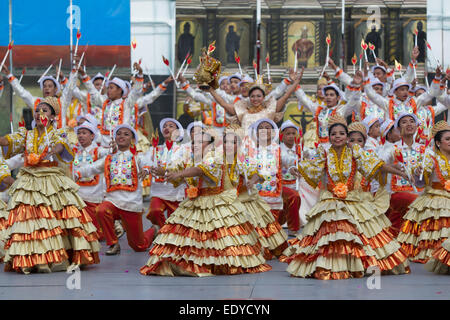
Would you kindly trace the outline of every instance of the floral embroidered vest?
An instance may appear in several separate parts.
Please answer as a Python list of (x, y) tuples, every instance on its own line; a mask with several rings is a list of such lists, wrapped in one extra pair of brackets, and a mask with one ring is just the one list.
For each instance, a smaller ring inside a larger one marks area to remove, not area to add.
[(136, 191), (138, 187), (138, 176), (137, 169), (136, 158), (133, 154), (126, 155), (123, 153), (117, 153), (112, 155), (108, 155), (105, 160), (105, 176), (107, 192), (119, 190), (130, 191)]

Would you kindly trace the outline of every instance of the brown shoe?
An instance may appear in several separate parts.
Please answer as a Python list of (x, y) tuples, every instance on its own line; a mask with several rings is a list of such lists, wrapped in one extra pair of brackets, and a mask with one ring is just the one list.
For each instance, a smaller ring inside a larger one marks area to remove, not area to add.
[(120, 247), (119, 243), (117, 243), (112, 245), (111, 245), (107, 251), (104, 253), (107, 255), (115, 255), (120, 254)]

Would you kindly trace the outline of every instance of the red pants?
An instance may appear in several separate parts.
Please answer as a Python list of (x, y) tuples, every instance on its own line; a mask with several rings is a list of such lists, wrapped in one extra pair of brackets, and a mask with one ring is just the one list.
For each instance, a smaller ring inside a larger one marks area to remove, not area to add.
[(275, 218), (281, 225), (287, 222), (288, 229), (292, 231), (298, 231), (300, 227), (299, 211), (301, 199), (297, 191), (284, 186), (282, 189), (283, 206), (283, 210), (271, 210), (271, 211)]
[(96, 209), (99, 205), (98, 203), (94, 203), (85, 201), (86, 205), (86, 207), (84, 208), (91, 218), (92, 220), (92, 222), (97, 229), (97, 233), (99, 237), (99, 241), (106, 239), (104, 237), (104, 236), (102, 228), (100, 224), (97, 219), (96, 213)]
[(403, 216), (407, 213), (409, 205), (419, 196), (417, 194), (405, 192), (398, 192), (391, 195), (390, 203), (390, 207), (386, 213), (387, 217), (391, 221), (393, 230), (395, 232), (395, 236), (397, 236), (403, 221)]
[(170, 201), (155, 197), (152, 197), (150, 204), (149, 211), (146, 217), (153, 223), (151, 224), (157, 225), (161, 228), (165, 223), (166, 219), (164, 213), (167, 209), (167, 218), (178, 208), (180, 202), (176, 201)]
[(143, 233), (142, 214), (137, 212), (132, 212), (123, 210), (116, 207), (110, 202), (105, 201), (99, 205), (96, 210), (97, 218), (101, 225), (105, 236), (107, 245), (117, 244), (118, 240), (114, 230), (114, 219), (120, 219), (125, 230), (129, 246), (136, 251), (146, 251), (153, 241), (155, 230), (152, 228)]

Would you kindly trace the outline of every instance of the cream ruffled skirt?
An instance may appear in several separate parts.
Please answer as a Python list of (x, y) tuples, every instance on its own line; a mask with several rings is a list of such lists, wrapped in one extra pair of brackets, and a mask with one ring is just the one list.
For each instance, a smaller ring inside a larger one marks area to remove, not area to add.
[(405, 216), (398, 236), (398, 240), (401, 244), (403, 249), (408, 255), (410, 259), (416, 262), (425, 263), (431, 258), (433, 251), (439, 247), (450, 235), (450, 192), (434, 189), (427, 187), (424, 193), (421, 195), (410, 205), (409, 210)]
[(63, 170), (59, 168), (40, 167), (36, 168), (25, 167), (20, 170), (18, 178), (9, 190), (10, 198), (7, 209), (9, 213), (5, 230), (5, 271), (14, 270), (19, 271), (25, 268), (29, 270), (35, 267), (41, 268), (47, 266), (50, 271), (65, 269), (60, 266), (72, 264), (85, 265), (99, 263), (98, 253), (100, 248), (98, 241), (98, 235), (90, 217), (84, 210), (85, 204), (77, 194), (78, 186), (69, 178), (65, 176)]
[(433, 253), (431, 258), (425, 265), (425, 269), (431, 272), (434, 272), (440, 274), (450, 274), (450, 239), (445, 240)]
[(140, 269), (141, 274), (147, 275), (151, 274), (169, 276), (208, 276), (222, 274), (234, 274), (263, 272), (271, 270), (270, 266), (266, 264), (260, 242), (253, 226), (245, 215), (245, 207), (238, 201), (235, 188), (216, 195), (200, 196), (193, 200), (185, 199), (166, 221), (153, 242), (154, 246), (149, 250), (150, 257), (146, 265)]
[(291, 246), (284, 251), (280, 261), (289, 263), (287, 270), (291, 275), (299, 277), (312, 277), (323, 280), (334, 279), (344, 279), (356, 277), (363, 277), (369, 267), (378, 267), (382, 273), (409, 273), (408, 261), (400, 246), (391, 233), (389, 220), (384, 216), (384, 212), (389, 202), (389, 193), (381, 191), (376, 195), (375, 201), (370, 193), (359, 190), (349, 192), (345, 200), (335, 198), (331, 192), (322, 190), (319, 201), (307, 215), (308, 222), (298, 236), (290, 241)]
[(266, 259), (271, 259), (273, 255), (277, 257), (287, 248), (287, 234), (282, 228), (280, 224), (276, 221), (267, 204), (259, 195), (256, 189), (249, 195), (246, 189), (244, 192), (240, 193), (238, 198), (245, 208), (245, 211), (250, 222), (254, 226), (259, 238), (261, 244), (265, 251), (265, 255)]
[(0, 200), (0, 263), (4, 261), (3, 260), (5, 255), (4, 247), (6, 238), (6, 226), (8, 218), (8, 213), (6, 209), (7, 208), (7, 204), (2, 200)]

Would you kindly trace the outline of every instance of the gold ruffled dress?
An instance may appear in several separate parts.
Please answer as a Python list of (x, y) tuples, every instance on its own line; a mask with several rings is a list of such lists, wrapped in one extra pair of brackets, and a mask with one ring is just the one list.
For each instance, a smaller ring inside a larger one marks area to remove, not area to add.
[(441, 243), (450, 237), (450, 169), (449, 160), (442, 153), (437, 150), (434, 156), (426, 154), (424, 166), (425, 190), (409, 207), (407, 214), (403, 218), (403, 222), (398, 236), (398, 240), (411, 260), (421, 263), (425, 263), (432, 257), (433, 251), (440, 247)]
[[(232, 184), (222, 165), (209, 153), (203, 159), (201, 164), (197, 166), (205, 174), (200, 178), (186, 178), (190, 186), (187, 191), (189, 195), (169, 217), (153, 242), (153, 247), (149, 250), (150, 257), (146, 265), (140, 269), (140, 273), (144, 275), (185, 276), (209, 276), (223, 274), (259, 273), (271, 270), (270, 266), (266, 264), (263, 255), (263, 251), (252, 223), (248, 219), (245, 212), (245, 208), (238, 199), (236, 189)], [(191, 162), (187, 167), (193, 167)]]
[[(21, 168), (16, 181), (9, 189), (10, 198), (7, 209), (9, 214), (6, 226), (5, 267), (6, 272), (12, 270), (30, 272), (36, 267), (39, 272), (65, 271), (70, 264), (83, 265), (99, 263), (98, 251), (99, 251), (98, 235), (90, 217), (84, 209), (85, 204), (77, 193), (79, 186), (65, 175), (59, 163), (72, 161), (73, 157), (72, 151), (67, 142), (67, 136), (64, 129), (48, 128), (48, 140), (45, 133), (40, 137), (37, 128), (29, 131), (21, 127), (17, 133), (6, 136), (10, 144), (2, 150), (6, 158), (24, 151), (25, 166)], [(47, 154), (48, 149), (47, 141), (52, 145), (62, 144), (65, 150), (53, 160)]]
[[(238, 198), (245, 208), (247, 216), (254, 227), (259, 237), (259, 241), (264, 249), (265, 253), (264, 255), (266, 259), (270, 259), (274, 256), (278, 257), (287, 247), (287, 235), (279, 223), (275, 220), (270, 207), (261, 197), (255, 187), (249, 192), (244, 182), (245, 175), (249, 179), (255, 174), (257, 174), (257, 170), (249, 165), (244, 165), (235, 158), (234, 164), (228, 165), (228, 175), (231, 182), (238, 189)], [(246, 175), (244, 172), (246, 169)]]
[(280, 261), (289, 263), (287, 270), (291, 275), (299, 277), (311, 277), (323, 280), (355, 278), (363, 277), (368, 267), (377, 267), (384, 273), (409, 273), (407, 258), (390, 232), (390, 224), (382, 215), (384, 208), (377, 208), (373, 203), (373, 199), (369, 193), (363, 192), (356, 186), (355, 177), (357, 171), (369, 181), (377, 174), (383, 162), (375, 158), (369, 153), (361, 149), (357, 144), (350, 148), (345, 146), (340, 158), (332, 147), (327, 153), (320, 145), (316, 156), (299, 164), (299, 171), (308, 183), (314, 188), (321, 182), (321, 189), (319, 202), (307, 213), (307, 222), (300, 234), (289, 242), (291, 246), (284, 251)]
[[(0, 264), (3, 260), (5, 255), (4, 247), (6, 238), (6, 228), (8, 217), (7, 205), (4, 201), (0, 199)], [(0, 192), (2, 192), (7, 188), (3, 182), (5, 178), (11, 175), (9, 168), (4, 159), (0, 156)]]
[(439, 246), (436, 249), (432, 254), (431, 258), (425, 265), (425, 269), (432, 272), (439, 274), (446, 274), (450, 275), (450, 239), (448, 239)]

